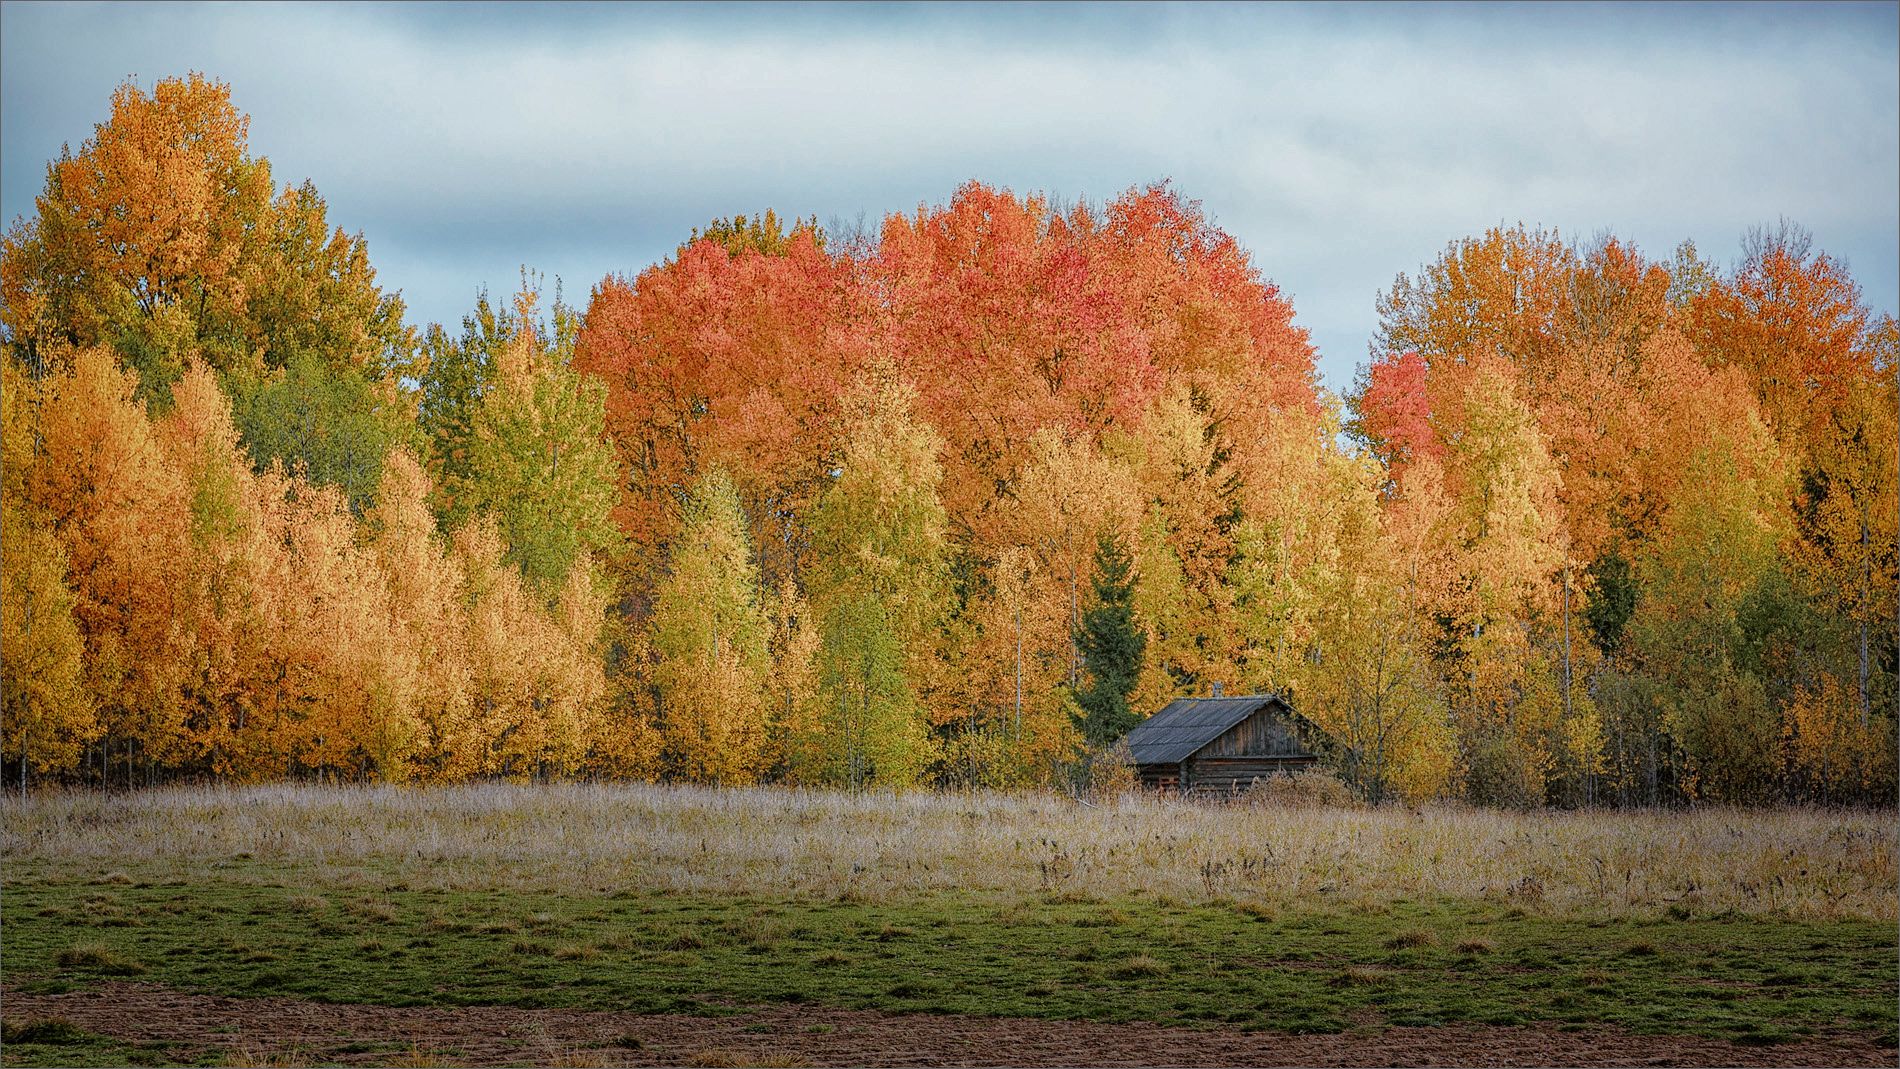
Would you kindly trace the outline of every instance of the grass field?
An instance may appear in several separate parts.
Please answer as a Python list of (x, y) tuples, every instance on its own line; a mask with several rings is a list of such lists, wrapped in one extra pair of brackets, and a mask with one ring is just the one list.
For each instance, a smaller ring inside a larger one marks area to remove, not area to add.
[[(581, 786), (468, 788), (179, 790), (120, 797), (57, 795), (5, 803), (4, 980), (10, 991), (38, 997), (128, 981), (177, 991), (393, 1006), (503, 1006), (724, 1016), (767, 1004), (1318, 1033), (1416, 1027), (1537, 1025), (1715, 1037), (1755, 1047), (1844, 1035), (1892, 1049), (1896, 1030), (1895, 833), (1890, 815), (1808, 811), (1575, 814), (1216, 807), (1134, 798), (1090, 808), (1047, 796), (873, 796)], [(187, 1061), (229, 1056), (206, 1048), (140, 1046), (8, 1011), (7, 1065)]]

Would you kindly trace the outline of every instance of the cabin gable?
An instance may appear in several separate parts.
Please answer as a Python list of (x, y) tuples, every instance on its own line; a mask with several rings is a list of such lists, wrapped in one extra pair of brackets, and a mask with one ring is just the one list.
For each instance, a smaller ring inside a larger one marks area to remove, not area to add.
[(1275, 699), (1225, 732), (1191, 756), (1195, 758), (1258, 756), (1292, 757), (1314, 755), (1315, 749), (1311, 728), (1302, 718), (1298, 718), (1283, 701)]

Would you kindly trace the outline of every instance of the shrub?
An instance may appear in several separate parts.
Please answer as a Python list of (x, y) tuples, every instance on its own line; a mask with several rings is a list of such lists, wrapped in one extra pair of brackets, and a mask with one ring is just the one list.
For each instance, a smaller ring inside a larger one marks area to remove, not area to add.
[(1106, 747), (1088, 749), (1068, 766), (1066, 776), (1071, 793), (1076, 797), (1100, 802), (1114, 800), (1139, 789), (1139, 779), (1130, 749), (1124, 739)]
[(1248, 804), (1298, 808), (1362, 808), (1363, 804), (1346, 784), (1327, 771), (1308, 770), (1295, 774), (1274, 776), (1259, 780), (1241, 796)]

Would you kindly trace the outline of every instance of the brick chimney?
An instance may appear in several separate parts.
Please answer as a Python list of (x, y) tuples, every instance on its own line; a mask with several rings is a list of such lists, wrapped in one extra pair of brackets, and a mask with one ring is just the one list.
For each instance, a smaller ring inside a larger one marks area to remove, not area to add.
[(1210, 697), (1215, 698), (1219, 698), (1223, 697), (1223, 683), (1216, 681), (1211, 684), (1211, 692)]

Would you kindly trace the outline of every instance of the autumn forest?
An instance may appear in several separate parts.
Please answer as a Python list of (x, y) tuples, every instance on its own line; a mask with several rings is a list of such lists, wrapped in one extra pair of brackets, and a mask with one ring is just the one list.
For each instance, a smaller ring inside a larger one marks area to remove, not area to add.
[(4, 759), (9, 787), (190, 781), (595, 778), (848, 787), (1074, 787), (1113, 773), (1115, 741), (1175, 695), (1276, 692), (1327, 733), (1331, 768), (1364, 800), (1457, 798), (1498, 806), (1893, 801), (1896, 775), (1896, 374), (1900, 329), (1796, 223), (1770, 222), (1724, 250), (1650, 250), (1518, 224), (1460, 238), (1380, 292), (1370, 358), (1344, 397), (1321, 388), (1311, 343), (1271, 273), (1169, 183), (1072, 206), (972, 181), (949, 198), (847, 233), (769, 212), (710, 220), (658, 265), (593, 281), (582, 306), (524, 268), (518, 293), (474, 293), (462, 323), (416, 328), (311, 183), (287, 184), (247, 148), (247, 121), (226, 85), (195, 75), (117, 91), (109, 120), (49, 166), (35, 216), (14, 221), (0, 254), (3, 337)]

